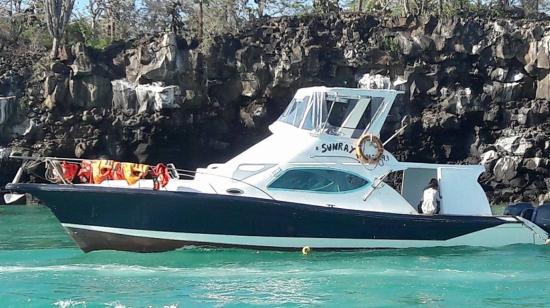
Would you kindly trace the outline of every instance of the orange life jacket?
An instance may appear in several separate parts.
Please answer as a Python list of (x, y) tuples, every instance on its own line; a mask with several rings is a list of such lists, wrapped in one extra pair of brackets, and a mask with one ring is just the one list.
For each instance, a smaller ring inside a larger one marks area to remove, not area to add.
[(114, 166), (114, 161), (110, 160), (94, 160), (91, 165), (92, 169), (93, 183), (98, 184), (102, 183), (105, 180), (109, 179), (112, 170)]
[(122, 172), (123, 172), (125, 180), (126, 180), (129, 185), (132, 185), (139, 181), (139, 180), (147, 175), (149, 169), (149, 165), (130, 163), (121, 163)]

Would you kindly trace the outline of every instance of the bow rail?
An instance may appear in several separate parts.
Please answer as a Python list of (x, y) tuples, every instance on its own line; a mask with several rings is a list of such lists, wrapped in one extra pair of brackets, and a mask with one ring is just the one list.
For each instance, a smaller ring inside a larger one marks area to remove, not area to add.
[[(61, 157), (39, 156), (34, 156), (18, 155), (11, 153), (9, 158), (23, 160), (23, 163), (20, 169), (34, 175), (51, 183), (59, 184), (76, 185), (71, 181), (66, 180), (60, 165), (61, 162), (81, 163), (87, 161), (100, 160), (98, 159), (86, 159)], [(240, 183), (259, 191), (270, 199), (275, 200), (271, 195), (264, 190), (248, 182), (228, 176), (212, 173), (177, 168), (173, 163), (166, 164), (171, 179), (178, 180), (193, 180), (196, 174), (200, 174), (217, 177)], [(31, 171), (34, 169), (44, 162), (46, 169), (46, 173), (44, 177), (37, 175)], [(18, 170), (18, 174), (12, 183), (18, 183), (21, 176), (20, 172)], [(212, 184), (208, 182), (213, 191), (217, 194), (219, 193)], [(151, 171), (154, 166), (147, 165)]]

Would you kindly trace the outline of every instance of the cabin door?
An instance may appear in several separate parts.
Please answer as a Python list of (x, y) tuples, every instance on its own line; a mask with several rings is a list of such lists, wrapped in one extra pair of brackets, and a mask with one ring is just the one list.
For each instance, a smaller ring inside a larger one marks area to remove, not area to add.
[(439, 167), (437, 170), (437, 178), (439, 182), (439, 189), (441, 198), (440, 209), (440, 214), (469, 215), (491, 215), (491, 211), (485, 194), (480, 185), (478, 184), (477, 179), (480, 173), (476, 170), (448, 167)]

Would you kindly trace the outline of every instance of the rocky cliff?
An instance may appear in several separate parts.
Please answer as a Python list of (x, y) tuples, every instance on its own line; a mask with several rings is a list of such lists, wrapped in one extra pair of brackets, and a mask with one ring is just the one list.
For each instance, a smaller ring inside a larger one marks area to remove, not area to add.
[(278, 116), (297, 88), (314, 85), (355, 87), (382, 80), (377, 74), (389, 77), (391, 83), (406, 92), (394, 107), (382, 136), (388, 136), (398, 127), (403, 116), (410, 115), (410, 126), (387, 147), (403, 160), (430, 162), (483, 163), (487, 171), (480, 180), (494, 202), (508, 201), (521, 199), (535, 201), (550, 197), (550, 45), (550, 20), (539, 20), (462, 17), (440, 20), (434, 17), (393, 18), (362, 15), (326, 15), (275, 18), (256, 21), (238, 34), (218, 37), (206, 51), (194, 41), (169, 34), (153, 34), (137, 39), (113, 44), (100, 51), (87, 48), (79, 44), (64, 49), (61, 60), (51, 63), (35, 55), (25, 55), (26, 62), (4, 54), (0, 63), (0, 140), (4, 148), (19, 147), (43, 155), (97, 157), (151, 162), (170, 161), (182, 167), (192, 168), (215, 161), (223, 161), (268, 134), (267, 126)]

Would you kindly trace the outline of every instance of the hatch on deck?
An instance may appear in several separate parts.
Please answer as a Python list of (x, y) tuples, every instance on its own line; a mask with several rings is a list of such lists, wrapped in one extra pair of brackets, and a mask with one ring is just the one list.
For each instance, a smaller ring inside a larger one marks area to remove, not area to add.
[(357, 138), (366, 131), (378, 135), (382, 126), (397, 95), (403, 92), (392, 90), (375, 90), (340, 88), (312, 87), (299, 89), (287, 108), (274, 124), (281, 123), (305, 130), (351, 138)]

